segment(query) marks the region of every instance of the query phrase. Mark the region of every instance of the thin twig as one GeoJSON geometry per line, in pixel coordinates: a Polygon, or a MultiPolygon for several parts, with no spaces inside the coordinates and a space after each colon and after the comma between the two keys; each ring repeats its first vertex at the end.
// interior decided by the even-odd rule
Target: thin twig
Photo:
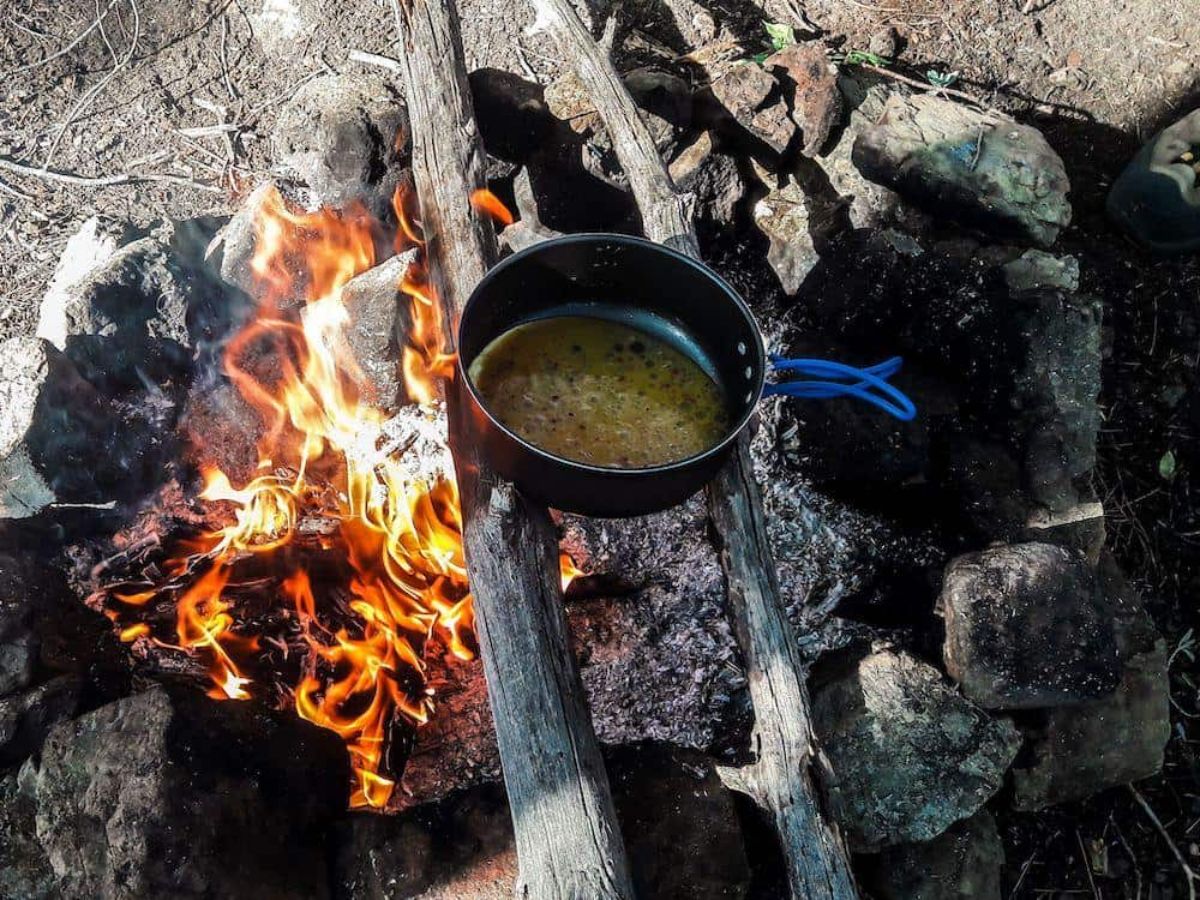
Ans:
{"type": "Polygon", "coordinates": [[[970,103],[986,111],[999,112],[993,107],[971,94],[955,89],[928,84],[886,68],[863,62],[861,63],[845,63],[845,65],[854,65],[860,68],[904,83],[928,93],[930,92],[952,96],[970,103]]]}
{"type": "Polygon", "coordinates": [[[81,97],[64,120],[46,153],[43,163],[43,168],[49,169],[55,153],[68,128],[79,114],[133,58],[139,41],[141,24],[140,13],[136,0],[127,0],[133,12],[134,20],[134,32],[126,54],[101,80],[81,97]]]}
{"type": "Polygon", "coordinates": [[[10,76],[34,69],[47,64],[69,53],[77,46],[93,31],[100,26],[101,22],[113,9],[119,0],[111,0],[103,13],[94,20],[90,25],[65,47],[46,58],[0,73],[0,79],[6,79],[10,76]]]}
{"type": "Polygon", "coordinates": [[[238,100],[238,94],[230,78],[227,50],[229,32],[228,19],[223,13],[221,19],[221,36],[219,48],[219,56],[222,69],[223,81],[231,100],[238,100]]]}
{"type": "Polygon", "coordinates": [[[165,174],[138,174],[124,173],[112,176],[83,176],[71,173],[44,169],[25,165],[0,156],[0,170],[6,170],[17,174],[65,184],[88,187],[105,187],[127,185],[141,183],[169,183],[213,193],[222,193],[221,188],[180,176],[165,174]]]}
{"type": "Polygon", "coordinates": [[[399,73],[403,70],[400,62],[392,58],[352,48],[347,54],[347,58],[352,61],[383,68],[399,73]]]}
{"type": "Polygon", "coordinates": [[[1081,834],[1077,827],[1076,832],[1077,842],[1081,852],[1081,862],[1084,868],[1093,895],[1096,900],[1101,900],[1101,896],[1098,890],[1092,871],[1091,861],[1084,844],[1081,834]]]}
{"type": "Polygon", "coordinates": [[[22,200],[31,201],[34,199],[31,195],[23,192],[3,181],[0,181],[0,191],[8,194],[22,200]]]}
{"type": "Polygon", "coordinates": [[[1198,876],[1190,867],[1181,851],[1166,829],[1157,815],[1142,795],[1132,784],[1128,784],[1127,788],[1135,800],[1169,848],[1176,860],[1186,880],[1188,888],[1189,900],[1196,900],[1196,891],[1195,886],[1198,876]]]}

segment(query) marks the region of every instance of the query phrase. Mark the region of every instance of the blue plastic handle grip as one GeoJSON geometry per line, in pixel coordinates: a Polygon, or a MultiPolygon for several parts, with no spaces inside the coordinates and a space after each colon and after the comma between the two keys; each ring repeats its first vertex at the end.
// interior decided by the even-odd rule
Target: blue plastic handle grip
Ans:
{"type": "Polygon", "coordinates": [[[902,357],[896,356],[864,369],[826,360],[811,358],[786,359],[772,353],[770,360],[776,372],[800,377],[796,380],[768,384],[763,392],[767,396],[777,395],[813,399],[825,399],[839,397],[853,397],[873,405],[901,421],[909,421],[915,418],[917,410],[911,399],[886,380],[899,371],[903,363],[902,357]]]}

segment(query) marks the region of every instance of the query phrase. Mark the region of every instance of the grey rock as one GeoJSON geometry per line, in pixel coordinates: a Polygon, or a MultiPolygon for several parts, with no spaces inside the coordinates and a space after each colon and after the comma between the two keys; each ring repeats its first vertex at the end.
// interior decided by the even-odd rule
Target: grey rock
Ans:
{"type": "Polygon", "coordinates": [[[746,185],[732,156],[716,151],[711,132],[704,132],[671,162],[669,170],[673,180],[678,187],[694,197],[697,205],[697,217],[719,228],[730,228],[734,223],[738,206],[746,192],[746,185]]]}
{"type": "Polygon", "coordinates": [[[174,400],[152,381],[159,377],[173,393],[181,376],[178,356],[171,352],[156,353],[154,345],[141,345],[139,365],[129,365],[136,353],[107,338],[80,336],[70,338],[70,357],[38,337],[13,337],[0,344],[0,358],[7,364],[0,374],[0,518],[23,518],[34,514],[53,502],[82,503],[134,498],[154,487],[173,446],[170,433],[174,416],[174,400]]]}
{"type": "MultiPolygon", "coordinates": [[[[66,348],[67,338],[76,335],[98,335],[118,338],[124,344],[140,345],[148,339],[170,340],[188,348],[192,344],[188,324],[188,314],[197,284],[196,275],[185,270],[167,245],[150,236],[134,241],[107,255],[105,259],[73,280],[53,283],[43,300],[37,334],[46,338],[61,350],[66,348]]],[[[71,265],[64,255],[59,272],[71,265]]],[[[103,254],[105,247],[92,248],[92,253],[103,254]]],[[[74,252],[69,242],[65,254],[74,252]]]]}
{"type": "MultiPolygon", "coordinates": [[[[545,88],[544,97],[547,107],[552,115],[566,124],[581,140],[578,148],[566,147],[563,152],[579,152],[583,169],[605,182],[624,191],[628,189],[627,179],[617,159],[611,138],[584,85],[575,73],[567,72],[545,88]]],[[[674,156],[691,123],[692,104],[690,90],[686,82],[672,74],[651,69],[638,69],[625,74],[623,78],[660,154],[668,159],[674,156]]]]}
{"type": "Polygon", "coordinates": [[[1003,266],[1004,277],[1010,290],[1016,292],[1046,289],[1058,289],[1072,293],[1078,290],[1079,282],[1079,267],[1078,260],[1071,256],[1058,257],[1040,250],[1032,249],[1026,251],[1018,258],[1003,266]]]}
{"type": "Polygon", "coordinates": [[[843,102],[837,83],[836,67],[831,64],[822,43],[815,41],[788,46],[768,57],[763,64],[764,68],[775,73],[786,82],[785,92],[793,121],[801,128],[803,142],[800,150],[805,156],[814,157],[827,142],[832,131],[840,122],[843,111],[843,102]]]}
{"type": "Polygon", "coordinates": [[[1111,603],[1124,673],[1112,696],[1072,706],[1047,710],[1025,726],[1030,752],[1013,771],[1014,807],[1024,810],[1038,810],[1050,805],[1084,799],[1102,790],[1149,777],[1161,770],[1164,748],[1171,735],[1167,648],[1141,604],[1141,599],[1109,556],[1100,562],[1104,587],[1111,603]]]}
{"type": "Polygon", "coordinates": [[[0,780],[0,896],[17,900],[57,900],[61,896],[55,886],[53,875],[46,855],[37,839],[35,822],[36,802],[23,793],[14,774],[0,780]]]}
{"type": "Polygon", "coordinates": [[[1181,158],[1184,153],[1191,152],[1200,141],[1200,110],[1196,110],[1170,125],[1146,143],[1113,184],[1106,203],[1107,212],[1114,221],[1139,242],[1158,253],[1173,254],[1192,252],[1200,247],[1200,190],[1193,164],[1181,158]]]}
{"type": "Polygon", "coordinates": [[[188,688],[176,692],[158,688],[106,706],[54,729],[45,743],[37,779],[37,831],[63,895],[111,898],[245,896],[250,884],[257,898],[326,897],[328,878],[323,849],[327,826],[343,810],[350,773],[344,748],[336,735],[291,716],[261,710],[249,703],[215,702],[188,688]]]}
{"type": "Polygon", "coordinates": [[[77,711],[83,686],[83,679],[75,675],[61,675],[35,687],[0,699],[0,766],[12,764],[25,759],[40,750],[47,735],[55,725],[70,718],[77,711]]]}
{"type": "Polygon", "coordinates": [[[926,843],[898,845],[887,849],[875,857],[860,861],[859,869],[863,880],[878,900],[958,900],[965,897],[974,900],[1001,900],[1001,873],[1005,860],[1004,851],[993,817],[984,809],[970,818],[952,826],[943,834],[926,843]]]}
{"type": "Polygon", "coordinates": [[[829,179],[831,187],[845,200],[851,225],[856,228],[872,228],[881,226],[890,221],[900,200],[895,192],[864,177],[852,160],[853,147],[860,134],[872,127],[882,115],[889,93],[888,88],[881,84],[868,84],[850,75],[840,74],[836,80],[844,105],[849,111],[846,124],[833,143],[813,158],[829,179]]]}
{"type": "Polygon", "coordinates": [[[70,311],[76,303],[77,286],[112,258],[130,230],[126,224],[108,221],[94,216],[84,222],[78,231],[68,239],[48,289],[41,302],[36,334],[62,350],[71,331],[70,311]]]}
{"type": "Polygon", "coordinates": [[[767,237],[769,244],[767,259],[787,295],[794,295],[820,261],[814,238],[819,216],[812,198],[808,197],[798,181],[788,179],[781,185],[770,189],[767,194],[754,204],[752,215],[755,226],[767,237]]]}
{"type": "Polygon", "coordinates": [[[1111,612],[1094,570],[1081,554],[1063,547],[1040,542],[1000,546],[955,558],[946,569],[939,603],[945,619],[944,658],[948,673],[959,682],[966,697],[988,709],[1030,709],[1074,704],[1112,694],[1122,677],[1111,612]]]}
{"type": "Polygon", "coordinates": [[[1015,296],[1007,318],[1014,383],[1009,407],[1014,431],[1024,449],[1024,481],[1032,499],[1055,517],[1091,498],[1081,486],[1095,467],[1097,435],[1100,427],[1101,345],[1102,308],[1095,298],[1054,291],[1036,291],[1015,296]]]}
{"type": "MultiPolygon", "coordinates": [[[[216,245],[221,249],[220,273],[223,280],[251,296],[259,296],[261,286],[253,270],[252,265],[257,239],[256,224],[269,204],[276,202],[276,195],[282,196],[281,185],[273,181],[268,181],[259,185],[246,198],[233,216],[218,235],[216,245]]],[[[303,273],[297,271],[294,297],[276,299],[280,306],[296,305],[304,300],[304,288],[303,273]]]]}
{"type": "Polygon", "coordinates": [[[815,734],[829,765],[821,780],[831,812],[854,850],[869,851],[896,844],[931,840],[955,822],[973,815],[998,789],[1020,745],[1020,736],[1010,722],[992,719],[946,684],[936,669],[904,653],[881,649],[857,661],[846,671],[814,691],[812,708],[815,734]]]}
{"type": "Polygon", "coordinates": [[[356,368],[351,374],[366,400],[380,410],[393,411],[406,399],[401,367],[400,336],[410,333],[408,312],[410,301],[400,290],[401,282],[419,255],[416,248],[388,259],[353,278],[343,288],[339,297],[347,315],[336,339],[347,359],[353,360],[356,368]]]}
{"type": "Polygon", "coordinates": [[[411,146],[407,110],[393,80],[369,70],[319,76],[303,85],[281,109],[270,140],[277,164],[306,187],[308,208],[323,206],[342,208],[354,201],[362,202],[377,218],[386,214],[396,187],[405,179],[411,146]]]}
{"type": "Polygon", "coordinates": [[[721,62],[712,72],[710,89],[714,97],[728,112],[731,118],[777,153],[784,153],[798,130],[795,120],[790,116],[781,85],[766,69],[751,61],[721,62]]]}
{"type": "Polygon", "coordinates": [[[0,358],[5,361],[4,371],[0,375],[0,518],[22,518],[35,514],[59,497],[54,482],[61,469],[69,472],[79,452],[87,448],[90,456],[98,437],[88,426],[98,419],[103,423],[102,402],[90,385],[84,382],[73,365],[49,343],[35,337],[13,337],[0,344],[0,358]],[[59,428],[48,429],[53,423],[59,428]]]}
{"type": "Polygon", "coordinates": [[[22,629],[10,634],[0,633],[0,698],[28,687],[32,683],[35,663],[38,655],[38,644],[35,636],[30,630],[22,629]]]}
{"type": "Polygon", "coordinates": [[[935,215],[945,215],[1003,238],[1018,238],[1049,247],[1070,221],[1071,209],[1066,197],[1070,187],[1063,163],[1038,130],[927,95],[904,96],[892,94],[877,125],[864,131],[854,143],[853,160],[865,177],[893,189],[935,215]]]}

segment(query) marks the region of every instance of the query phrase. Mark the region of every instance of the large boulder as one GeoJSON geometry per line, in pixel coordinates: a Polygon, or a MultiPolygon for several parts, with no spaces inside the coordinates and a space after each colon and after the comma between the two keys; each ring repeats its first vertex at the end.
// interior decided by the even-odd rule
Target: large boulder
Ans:
{"type": "Polygon", "coordinates": [[[45,743],[37,779],[37,831],[63,895],[112,898],[195,897],[321,898],[328,895],[324,848],[327,825],[344,809],[350,777],[348,758],[339,738],[291,715],[266,711],[250,703],[216,702],[189,688],[154,688],[55,727],[45,743]]]}
{"type": "Polygon", "coordinates": [[[938,837],[926,843],[898,845],[885,850],[877,856],[861,860],[858,867],[863,881],[877,900],[1001,900],[1001,873],[1005,860],[1004,851],[993,817],[984,809],[970,818],[955,824],[938,837]]]}
{"type": "Polygon", "coordinates": [[[853,849],[868,852],[896,844],[930,840],[958,821],[972,815],[997,791],[1020,745],[1020,736],[1010,722],[995,719],[963,698],[945,681],[936,669],[904,653],[883,648],[860,659],[814,692],[812,704],[814,731],[829,765],[822,784],[832,813],[853,849]]]}
{"type": "Polygon", "coordinates": [[[1171,734],[1167,647],[1142,607],[1140,598],[1108,556],[1101,563],[1102,582],[1110,601],[1123,670],[1119,684],[1111,696],[1075,705],[1045,710],[1024,724],[1029,750],[1013,770],[1014,806],[1024,810],[1036,810],[1051,805],[1084,799],[1104,789],[1150,777],[1161,769],[1164,749],[1171,734]]]}
{"type": "Polygon", "coordinates": [[[898,93],[891,96],[878,123],[858,136],[853,152],[853,161],[865,176],[892,189],[934,215],[944,215],[1002,238],[1051,245],[1072,217],[1066,196],[1071,187],[1062,161],[1037,129],[925,94],[906,97],[898,93]]]}
{"type": "Polygon", "coordinates": [[[944,659],[948,670],[968,698],[988,709],[1031,709],[1075,704],[1112,694],[1122,676],[1111,610],[1095,572],[1081,554],[1063,547],[1040,542],[999,546],[955,558],[946,568],[939,603],[945,619],[944,659]]]}

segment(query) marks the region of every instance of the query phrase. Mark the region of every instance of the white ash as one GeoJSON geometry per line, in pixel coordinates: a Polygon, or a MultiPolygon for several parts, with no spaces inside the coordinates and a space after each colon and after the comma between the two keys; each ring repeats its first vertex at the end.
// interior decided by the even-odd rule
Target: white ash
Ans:
{"type": "Polygon", "coordinates": [[[448,444],[448,428],[444,402],[427,405],[410,404],[402,407],[380,427],[376,449],[385,455],[398,457],[403,463],[403,471],[407,484],[431,486],[440,480],[454,479],[454,468],[448,444]]]}

